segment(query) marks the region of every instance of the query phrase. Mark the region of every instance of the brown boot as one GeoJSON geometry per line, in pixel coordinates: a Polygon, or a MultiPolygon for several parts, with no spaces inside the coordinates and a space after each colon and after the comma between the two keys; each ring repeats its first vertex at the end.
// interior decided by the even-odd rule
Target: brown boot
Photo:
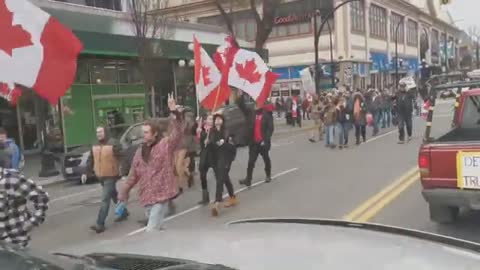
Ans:
{"type": "Polygon", "coordinates": [[[220,207],[220,203],[218,202],[216,202],[212,204],[211,211],[212,216],[217,217],[219,215],[220,207]]]}
{"type": "Polygon", "coordinates": [[[238,204],[238,199],[234,196],[235,197],[230,197],[224,205],[224,207],[229,208],[227,207],[232,207],[238,204]]]}

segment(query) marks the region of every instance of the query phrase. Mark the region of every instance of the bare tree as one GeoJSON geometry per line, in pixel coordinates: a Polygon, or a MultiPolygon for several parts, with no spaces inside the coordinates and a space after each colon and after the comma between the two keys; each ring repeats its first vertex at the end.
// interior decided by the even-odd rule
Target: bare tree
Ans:
{"type": "Polygon", "coordinates": [[[151,93],[152,107],[151,105],[152,116],[155,116],[154,90],[155,63],[157,59],[163,55],[161,48],[161,42],[174,34],[174,24],[171,18],[152,11],[168,7],[168,0],[159,0],[155,1],[149,0],[128,0],[128,5],[132,24],[136,40],[137,50],[141,72],[145,87],[146,99],[148,99],[149,93],[151,93]]]}
{"type": "MultiPolygon", "coordinates": [[[[260,54],[267,40],[271,33],[274,26],[274,20],[279,6],[282,0],[260,0],[258,3],[257,0],[231,0],[230,3],[235,6],[242,8],[241,7],[247,6],[254,18],[256,23],[255,46],[255,51],[260,54]],[[259,5],[261,11],[259,13],[259,5]]],[[[215,5],[221,14],[228,30],[233,35],[235,43],[236,41],[233,25],[234,25],[234,17],[232,16],[233,8],[232,6],[228,13],[222,4],[223,0],[214,0],[215,5]]]]}

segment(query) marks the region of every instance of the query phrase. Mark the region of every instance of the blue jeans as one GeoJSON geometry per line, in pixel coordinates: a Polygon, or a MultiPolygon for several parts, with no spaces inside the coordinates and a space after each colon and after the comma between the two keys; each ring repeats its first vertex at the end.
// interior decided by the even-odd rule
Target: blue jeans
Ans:
{"type": "Polygon", "coordinates": [[[392,116],[391,111],[390,109],[386,109],[383,111],[382,124],[382,128],[390,127],[391,125],[391,120],[392,116]]]}
{"type": "Polygon", "coordinates": [[[349,131],[350,127],[350,123],[346,122],[344,123],[337,123],[336,129],[339,143],[339,146],[343,146],[348,144],[349,131]]]}
{"type": "Polygon", "coordinates": [[[326,146],[335,145],[334,141],[335,139],[334,134],[335,136],[335,125],[333,124],[329,125],[326,125],[325,130],[325,140],[326,146]]]}
{"type": "Polygon", "coordinates": [[[110,207],[110,202],[112,201],[116,205],[117,201],[116,179],[110,178],[103,178],[105,179],[100,179],[100,182],[102,186],[102,197],[101,206],[98,215],[96,224],[99,226],[104,226],[106,218],[107,218],[110,207]]]}
{"type": "Polygon", "coordinates": [[[165,221],[165,216],[167,215],[168,209],[168,201],[163,203],[158,203],[151,205],[147,205],[145,208],[145,213],[148,220],[146,231],[149,232],[156,230],[161,230],[163,225],[165,221]]]}
{"type": "Polygon", "coordinates": [[[373,132],[375,135],[378,134],[379,130],[379,127],[382,120],[382,112],[383,111],[379,110],[373,113],[373,122],[374,127],[373,132]]]}

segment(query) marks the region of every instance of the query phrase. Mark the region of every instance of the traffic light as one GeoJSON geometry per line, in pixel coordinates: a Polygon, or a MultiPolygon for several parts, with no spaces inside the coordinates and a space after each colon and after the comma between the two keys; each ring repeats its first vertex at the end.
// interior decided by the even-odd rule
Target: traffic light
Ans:
{"type": "Polygon", "coordinates": [[[439,0],[441,5],[447,5],[451,3],[451,0],[439,0]]]}

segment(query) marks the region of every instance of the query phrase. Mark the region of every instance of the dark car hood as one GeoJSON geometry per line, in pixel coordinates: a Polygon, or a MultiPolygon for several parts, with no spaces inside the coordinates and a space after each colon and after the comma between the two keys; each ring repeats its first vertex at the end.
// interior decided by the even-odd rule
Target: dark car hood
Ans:
{"type": "Polygon", "coordinates": [[[307,223],[297,220],[267,221],[240,223],[214,229],[190,230],[170,229],[166,231],[139,234],[116,240],[68,248],[63,251],[79,255],[83,255],[100,252],[138,254],[152,256],[162,256],[196,261],[204,263],[221,264],[237,269],[253,270],[258,269],[333,269],[337,270],[366,269],[372,270],[377,269],[401,270],[410,269],[433,269],[437,270],[448,269],[476,269],[480,263],[480,255],[472,250],[480,250],[480,245],[451,238],[398,228],[379,225],[366,225],[337,221],[325,221],[311,220],[307,223]]]}

